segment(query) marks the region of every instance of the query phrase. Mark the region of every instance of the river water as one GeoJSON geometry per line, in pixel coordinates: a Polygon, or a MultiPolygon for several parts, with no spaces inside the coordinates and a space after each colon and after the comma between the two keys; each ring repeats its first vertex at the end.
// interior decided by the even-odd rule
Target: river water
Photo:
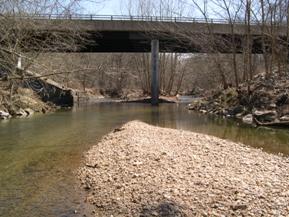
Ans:
{"type": "Polygon", "coordinates": [[[170,104],[163,104],[158,107],[140,104],[127,104],[107,103],[86,107],[76,108],[72,111],[66,111],[45,115],[38,115],[25,119],[15,119],[0,123],[0,217],[50,217],[82,216],[87,210],[83,202],[85,196],[79,188],[74,172],[81,164],[83,153],[98,141],[101,137],[115,128],[130,120],[141,120],[148,123],[160,126],[188,130],[212,135],[260,148],[272,153],[282,153],[289,156],[289,130],[258,128],[242,125],[230,120],[202,115],[188,111],[182,105],[170,104]]]}

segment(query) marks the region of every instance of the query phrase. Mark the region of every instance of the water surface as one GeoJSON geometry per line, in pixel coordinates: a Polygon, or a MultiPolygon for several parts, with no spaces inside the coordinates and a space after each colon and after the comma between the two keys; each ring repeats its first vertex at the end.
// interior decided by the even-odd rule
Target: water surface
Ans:
{"type": "Polygon", "coordinates": [[[26,119],[15,119],[0,123],[0,217],[46,217],[83,216],[84,213],[88,214],[83,202],[84,196],[78,187],[76,178],[73,172],[80,166],[83,154],[104,135],[113,129],[130,120],[140,120],[154,125],[187,130],[213,135],[260,148],[272,153],[282,153],[289,156],[289,130],[258,128],[242,125],[230,120],[202,115],[188,111],[182,105],[164,104],[159,107],[153,107],[141,104],[121,104],[111,103],[73,109],[73,111],[59,112],[47,115],[39,115],[26,119]]]}

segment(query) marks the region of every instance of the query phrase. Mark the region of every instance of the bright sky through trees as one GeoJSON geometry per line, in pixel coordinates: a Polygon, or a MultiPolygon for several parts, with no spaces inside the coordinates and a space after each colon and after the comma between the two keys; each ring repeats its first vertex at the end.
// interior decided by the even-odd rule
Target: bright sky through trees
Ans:
{"type": "MultiPolygon", "coordinates": [[[[132,15],[139,15],[139,12],[136,12],[135,10],[139,0],[97,0],[98,1],[92,0],[88,0],[81,4],[82,8],[81,13],[91,14],[108,15],[128,15],[132,12],[132,15]]],[[[171,7],[170,9],[171,11],[169,16],[181,16],[196,17],[203,18],[202,14],[198,10],[192,9],[195,8],[192,0],[140,0],[143,5],[154,5],[158,9],[162,8],[164,11],[166,7],[171,7]],[[180,9],[181,6],[184,9],[180,9]],[[180,14],[180,10],[182,11],[180,14]]],[[[216,14],[212,11],[214,11],[214,4],[211,4],[210,10],[208,7],[208,12],[210,13],[210,17],[216,17],[216,14]]],[[[206,0],[195,0],[201,7],[203,7],[206,0]]],[[[150,15],[154,16],[155,15],[161,15],[154,10],[155,12],[152,11],[150,15]]]]}
{"type": "Polygon", "coordinates": [[[111,15],[118,15],[122,14],[121,9],[122,0],[106,0],[101,3],[97,4],[92,2],[89,2],[85,3],[83,11],[84,11],[84,13],[92,14],[111,15]]]}

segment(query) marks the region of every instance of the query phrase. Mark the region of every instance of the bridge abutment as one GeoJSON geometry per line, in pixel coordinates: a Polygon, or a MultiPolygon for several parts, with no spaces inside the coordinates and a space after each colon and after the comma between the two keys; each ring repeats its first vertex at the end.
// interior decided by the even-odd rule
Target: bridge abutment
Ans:
{"type": "Polygon", "coordinates": [[[154,39],[154,40],[151,41],[151,104],[154,105],[158,105],[159,101],[159,40],[154,39]]]}

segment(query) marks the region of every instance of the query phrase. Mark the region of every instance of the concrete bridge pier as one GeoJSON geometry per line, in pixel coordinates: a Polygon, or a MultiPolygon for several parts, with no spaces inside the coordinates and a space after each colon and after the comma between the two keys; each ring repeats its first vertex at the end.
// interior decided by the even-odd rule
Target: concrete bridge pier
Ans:
{"type": "Polygon", "coordinates": [[[154,105],[158,105],[159,101],[159,40],[155,39],[151,41],[151,104],[154,105]]]}

